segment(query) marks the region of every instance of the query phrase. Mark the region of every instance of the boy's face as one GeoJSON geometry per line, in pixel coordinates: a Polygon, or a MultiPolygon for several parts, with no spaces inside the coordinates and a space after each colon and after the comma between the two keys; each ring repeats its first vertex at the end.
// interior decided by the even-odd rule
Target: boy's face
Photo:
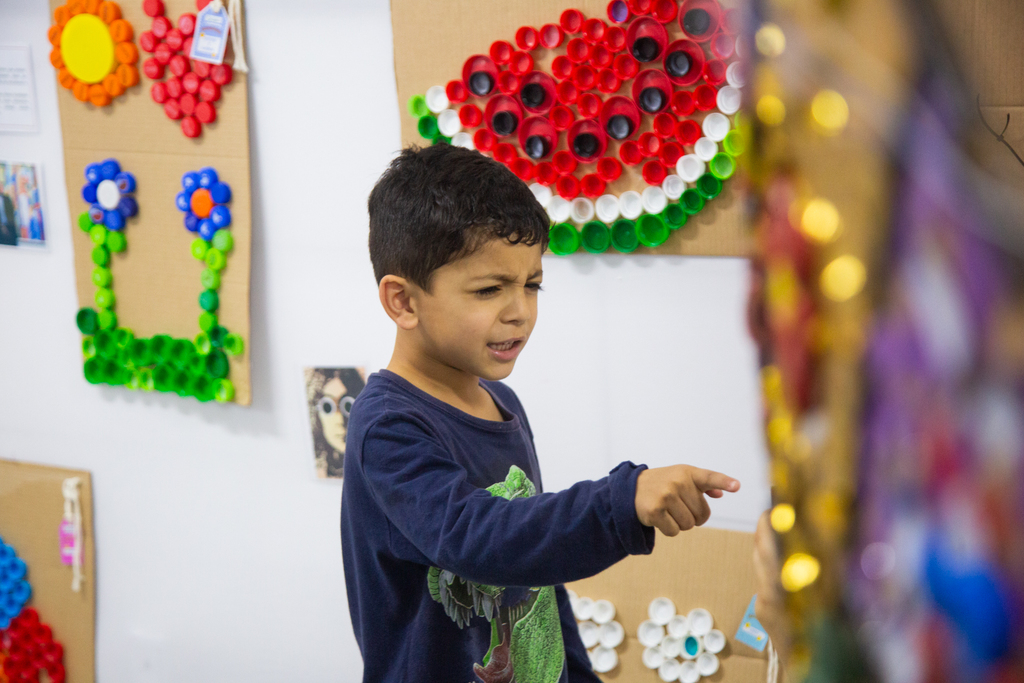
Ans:
{"type": "Polygon", "coordinates": [[[504,379],[511,373],[516,359],[528,340],[537,318],[537,300],[542,278],[541,261],[541,246],[514,245],[503,239],[492,239],[472,254],[441,267],[432,274],[430,293],[418,288],[412,298],[417,315],[417,327],[426,353],[436,360],[463,371],[488,380],[504,379]]]}

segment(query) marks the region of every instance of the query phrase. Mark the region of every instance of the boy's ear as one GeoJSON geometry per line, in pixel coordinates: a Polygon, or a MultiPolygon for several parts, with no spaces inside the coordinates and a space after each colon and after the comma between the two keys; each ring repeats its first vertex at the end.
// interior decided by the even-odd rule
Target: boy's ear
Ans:
{"type": "Polygon", "coordinates": [[[405,278],[390,274],[383,277],[379,286],[379,295],[382,306],[391,319],[402,329],[409,330],[415,328],[418,323],[418,315],[414,306],[413,299],[416,288],[414,284],[405,278]]]}

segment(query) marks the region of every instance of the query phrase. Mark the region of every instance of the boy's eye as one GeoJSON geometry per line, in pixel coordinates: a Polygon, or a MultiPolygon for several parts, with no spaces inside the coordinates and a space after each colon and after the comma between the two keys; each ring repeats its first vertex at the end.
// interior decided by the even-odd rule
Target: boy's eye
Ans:
{"type": "Polygon", "coordinates": [[[496,293],[501,289],[497,286],[492,286],[483,289],[477,290],[476,294],[483,296],[490,295],[496,293]]]}
{"type": "Polygon", "coordinates": [[[527,283],[526,288],[533,291],[542,291],[542,286],[540,282],[536,283],[527,283]]]}

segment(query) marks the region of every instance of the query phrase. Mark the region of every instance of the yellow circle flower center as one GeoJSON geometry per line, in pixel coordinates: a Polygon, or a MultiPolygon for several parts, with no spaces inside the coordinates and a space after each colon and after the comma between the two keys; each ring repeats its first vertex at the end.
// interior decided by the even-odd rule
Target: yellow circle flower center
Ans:
{"type": "Polygon", "coordinates": [[[66,68],[77,79],[85,83],[99,83],[106,76],[114,71],[116,65],[115,46],[108,27],[100,18],[92,14],[82,13],[70,19],[62,31],[60,49],[66,68]]]}

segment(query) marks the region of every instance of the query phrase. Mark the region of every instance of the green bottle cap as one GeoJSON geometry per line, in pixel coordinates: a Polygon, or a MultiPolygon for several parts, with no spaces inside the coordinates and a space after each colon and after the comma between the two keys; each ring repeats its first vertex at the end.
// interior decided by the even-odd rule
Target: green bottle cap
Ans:
{"type": "Polygon", "coordinates": [[[214,348],[219,348],[223,346],[223,342],[228,333],[226,329],[222,326],[218,325],[209,330],[208,333],[211,343],[214,348]]]}
{"type": "Polygon", "coordinates": [[[118,350],[115,337],[113,332],[109,330],[100,330],[94,336],[94,341],[98,355],[104,358],[113,358],[116,354],[118,350]]]}
{"type": "Polygon", "coordinates": [[[663,219],[670,229],[674,230],[683,226],[686,222],[688,215],[678,203],[669,203],[661,215],[663,219]]]}
{"type": "Polygon", "coordinates": [[[188,395],[191,383],[191,379],[188,373],[180,369],[173,372],[170,383],[171,390],[183,397],[188,395]]]}
{"type": "Polygon", "coordinates": [[[618,251],[622,253],[631,253],[638,247],[639,243],[636,232],[636,224],[631,220],[623,218],[614,222],[611,228],[611,245],[618,251]]]}
{"type": "Polygon", "coordinates": [[[696,188],[703,198],[709,200],[718,196],[722,190],[722,181],[710,173],[705,173],[696,181],[696,188]]]}
{"type": "Polygon", "coordinates": [[[193,354],[195,354],[195,348],[191,341],[184,339],[174,339],[168,347],[167,360],[175,366],[179,368],[188,368],[193,354]]]}
{"type": "Polygon", "coordinates": [[[94,334],[99,328],[97,312],[91,308],[81,308],[76,315],[76,324],[81,333],[87,335],[94,334]]]}
{"type": "Polygon", "coordinates": [[[142,368],[138,370],[138,375],[140,384],[140,388],[144,391],[153,391],[155,387],[151,368],[142,368]]]}
{"type": "Polygon", "coordinates": [[[171,390],[171,385],[174,375],[174,368],[168,363],[160,363],[153,369],[152,374],[154,388],[158,391],[166,392],[171,390]]]}
{"type": "Polygon", "coordinates": [[[648,247],[655,247],[659,246],[665,242],[670,234],[670,230],[660,216],[652,214],[645,214],[638,219],[636,230],[637,236],[641,244],[648,247]]]}
{"type": "Polygon", "coordinates": [[[92,281],[95,286],[100,287],[109,287],[112,281],[112,275],[110,269],[102,266],[96,266],[92,272],[92,281]]]}
{"type": "Polygon", "coordinates": [[[128,328],[119,327],[114,330],[114,335],[116,343],[119,348],[130,348],[130,346],[134,340],[134,333],[128,328]]]}
{"type": "Polygon", "coordinates": [[[226,264],[226,258],[223,252],[215,248],[211,248],[206,252],[205,261],[208,267],[216,271],[222,270],[226,264]]]}
{"type": "Polygon", "coordinates": [[[408,102],[408,110],[411,115],[418,118],[429,114],[430,111],[427,105],[425,97],[422,95],[413,95],[408,102]]]}
{"type": "Polygon", "coordinates": [[[232,402],[235,396],[235,390],[233,384],[228,379],[219,379],[214,384],[214,397],[219,402],[232,402]]]}
{"type": "Polygon", "coordinates": [[[219,306],[219,297],[216,291],[208,289],[202,292],[199,296],[199,304],[202,309],[209,312],[215,312],[219,306]]]}
{"type": "Polygon", "coordinates": [[[119,385],[123,384],[127,381],[129,373],[125,369],[120,366],[113,360],[106,360],[100,359],[101,369],[101,375],[105,383],[112,385],[119,385]]]}
{"type": "Polygon", "coordinates": [[[204,355],[210,353],[212,346],[209,336],[206,332],[200,332],[195,338],[194,345],[198,353],[204,355]]]}
{"type": "Polygon", "coordinates": [[[680,200],[680,205],[686,213],[693,215],[702,210],[705,204],[705,199],[697,189],[693,188],[685,190],[680,200]]]}
{"type": "Polygon", "coordinates": [[[89,231],[90,239],[94,245],[101,245],[106,242],[107,228],[102,225],[94,225],[89,231]]]}
{"type": "Polygon", "coordinates": [[[447,136],[442,135],[438,135],[433,141],[433,145],[440,144],[451,144],[452,138],[447,136]]]}
{"type": "Polygon", "coordinates": [[[203,374],[192,376],[190,381],[189,393],[201,402],[208,402],[214,398],[214,385],[213,381],[203,374]]]}
{"type": "Polygon", "coordinates": [[[129,346],[129,356],[135,366],[146,366],[152,364],[154,360],[151,348],[151,344],[150,340],[144,339],[134,339],[129,346]]]}
{"type": "Polygon", "coordinates": [[[173,339],[167,335],[155,335],[150,342],[150,349],[154,362],[163,363],[170,361],[170,349],[173,339]]]}
{"type": "Polygon", "coordinates": [[[576,252],[580,245],[580,235],[574,226],[568,223],[560,223],[552,226],[549,231],[549,247],[552,252],[557,255],[567,255],[576,252]]]}
{"type": "Polygon", "coordinates": [[[140,371],[136,369],[132,371],[129,379],[125,386],[130,389],[135,390],[141,389],[141,384],[140,371]]]}
{"type": "Polygon", "coordinates": [[[88,211],[81,213],[78,217],[78,224],[79,228],[85,232],[90,232],[94,224],[93,223],[89,216],[88,211]]]}
{"type": "Polygon", "coordinates": [[[723,148],[725,152],[734,157],[739,156],[745,151],[746,146],[743,134],[738,129],[732,129],[726,136],[722,143],[723,148]]]}
{"type": "Polygon", "coordinates": [[[105,246],[99,245],[92,250],[91,255],[92,260],[96,265],[105,266],[110,262],[110,255],[108,250],[105,246]]]}
{"type": "Polygon", "coordinates": [[[90,358],[96,356],[96,349],[93,337],[87,336],[82,338],[82,350],[84,358],[90,358]]]}
{"type": "Polygon", "coordinates": [[[206,370],[208,374],[214,378],[219,379],[227,377],[229,370],[229,364],[226,356],[220,349],[213,349],[206,357],[206,370]]]}
{"type": "Polygon", "coordinates": [[[219,289],[221,282],[221,278],[218,272],[208,268],[206,268],[202,271],[201,278],[201,283],[204,289],[215,290],[219,289]]]}
{"type": "Polygon", "coordinates": [[[232,233],[229,230],[221,229],[214,234],[212,241],[213,246],[225,254],[231,251],[233,247],[234,241],[232,233]]]}
{"type": "Polygon", "coordinates": [[[100,328],[104,330],[114,330],[117,326],[117,317],[113,310],[109,309],[102,309],[98,315],[98,323],[100,328]]]}
{"type": "Polygon", "coordinates": [[[581,229],[581,243],[585,250],[590,253],[602,253],[606,251],[610,245],[611,241],[610,231],[604,223],[598,220],[587,222],[581,229]]]}
{"type": "Polygon", "coordinates": [[[417,124],[417,128],[420,135],[425,139],[432,140],[438,136],[439,132],[437,120],[433,115],[429,114],[420,117],[417,124]]]}
{"type": "Polygon", "coordinates": [[[222,347],[227,353],[233,356],[241,355],[244,351],[244,342],[241,336],[235,333],[231,333],[224,336],[222,347]]]}
{"type": "Polygon", "coordinates": [[[127,243],[124,234],[118,231],[109,231],[106,236],[105,244],[112,253],[119,253],[125,251],[127,243]]]}
{"type": "Polygon", "coordinates": [[[217,326],[217,316],[210,312],[206,311],[199,316],[199,327],[204,332],[208,332],[212,329],[217,326]]]}
{"type": "Polygon", "coordinates": [[[115,355],[115,359],[119,365],[125,368],[130,368],[134,365],[131,361],[128,349],[119,346],[115,355]]]}
{"type": "Polygon", "coordinates": [[[102,382],[101,369],[101,360],[97,357],[91,357],[85,361],[83,368],[86,380],[91,384],[98,384],[102,382]]]}
{"type": "Polygon", "coordinates": [[[209,243],[205,240],[201,238],[195,238],[190,245],[190,251],[194,258],[200,260],[204,260],[207,253],[210,247],[209,243]]]}
{"type": "Polygon", "coordinates": [[[94,298],[97,305],[102,309],[109,309],[114,307],[115,301],[115,296],[112,290],[108,288],[98,288],[95,293],[94,298]]]}
{"type": "Polygon", "coordinates": [[[713,158],[709,164],[709,168],[712,175],[719,180],[727,179],[734,174],[736,167],[734,159],[726,153],[718,153],[713,158]]]}

